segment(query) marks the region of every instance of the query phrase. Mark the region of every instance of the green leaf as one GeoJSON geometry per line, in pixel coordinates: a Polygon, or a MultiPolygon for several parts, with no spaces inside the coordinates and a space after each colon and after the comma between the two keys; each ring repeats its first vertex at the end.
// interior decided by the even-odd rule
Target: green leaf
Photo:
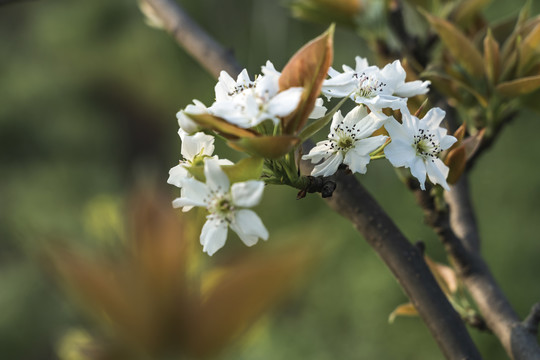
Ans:
{"type": "Polygon", "coordinates": [[[389,323],[393,323],[396,317],[399,316],[418,316],[418,313],[416,309],[412,303],[407,303],[405,304],[399,305],[389,316],[389,320],[388,318],[389,323]]]}
{"type": "MultiPolygon", "coordinates": [[[[264,159],[259,157],[251,157],[242,159],[234,165],[221,165],[221,169],[226,173],[231,183],[242,182],[255,179],[259,179],[263,168],[264,159]]],[[[204,171],[204,165],[196,165],[198,166],[186,167],[186,168],[195,179],[202,182],[206,182],[204,171]]]]}
{"type": "Polygon", "coordinates": [[[461,26],[466,26],[470,24],[480,13],[482,9],[488,5],[492,0],[462,0],[456,7],[454,10],[454,21],[461,26]]]}
{"type": "Polygon", "coordinates": [[[201,126],[207,129],[213,130],[227,138],[234,139],[246,137],[253,137],[257,135],[254,132],[248,129],[241,128],[235,125],[230,123],[223,119],[209,114],[195,114],[185,113],[186,117],[187,116],[201,126]]]}
{"type": "Polygon", "coordinates": [[[484,73],[484,68],[482,56],[470,39],[465,36],[465,34],[451,23],[444,19],[432,15],[423,10],[421,11],[434,28],[440,37],[442,42],[452,55],[463,67],[471,75],[480,78],[484,73]]]}
{"type": "Polygon", "coordinates": [[[320,93],[323,82],[327,75],[328,70],[333,60],[333,44],[334,24],[325,33],[306,44],[291,58],[283,70],[279,80],[279,86],[281,91],[285,90],[292,87],[303,87],[304,89],[299,105],[295,112],[290,116],[283,119],[283,131],[287,134],[296,134],[306,123],[310,114],[314,108],[315,102],[320,93]]]}
{"type": "Polygon", "coordinates": [[[288,153],[300,142],[300,138],[292,135],[284,135],[280,136],[270,136],[246,137],[235,140],[228,141],[228,145],[238,150],[246,152],[253,155],[271,159],[277,159],[288,153]]]}
{"type": "Polygon", "coordinates": [[[322,117],[314,121],[309,125],[305,127],[299,135],[302,142],[309,138],[315,134],[331,121],[332,118],[335,113],[343,104],[349,97],[345,97],[330,111],[322,117]]]}
{"type": "Polygon", "coordinates": [[[540,88],[540,75],[526,77],[511,81],[500,83],[496,88],[497,92],[502,95],[506,97],[513,98],[530,93],[540,88]]]}
{"type": "Polygon", "coordinates": [[[524,39],[519,46],[518,74],[522,74],[525,73],[533,58],[538,52],[538,48],[540,44],[540,24],[537,24],[531,31],[524,39]]]}
{"type": "Polygon", "coordinates": [[[460,96],[455,91],[453,87],[459,87],[465,90],[475,97],[480,104],[485,108],[488,104],[487,99],[483,95],[479,93],[471,87],[460,80],[440,72],[436,71],[426,71],[421,74],[421,77],[432,81],[432,82],[436,87],[441,86],[440,91],[455,98],[460,99],[460,96]]]}
{"type": "Polygon", "coordinates": [[[466,153],[465,144],[451,150],[448,154],[444,162],[449,168],[449,173],[447,179],[448,184],[455,184],[459,179],[463,173],[465,169],[466,165],[466,153]]]}
{"type": "Polygon", "coordinates": [[[497,83],[500,71],[500,62],[499,45],[495,39],[490,29],[488,29],[488,33],[484,39],[483,46],[484,44],[484,65],[486,70],[486,74],[491,84],[497,83]]]}

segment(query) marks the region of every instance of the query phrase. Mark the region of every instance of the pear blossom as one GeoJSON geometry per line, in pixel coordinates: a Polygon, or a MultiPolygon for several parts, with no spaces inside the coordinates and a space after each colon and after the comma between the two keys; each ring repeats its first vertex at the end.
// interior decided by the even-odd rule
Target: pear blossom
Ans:
{"type": "Polygon", "coordinates": [[[355,57],[356,65],[354,69],[346,65],[343,65],[343,74],[330,67],[329,71],[330,79],[324,80],[321,92],[329,98],[334,97],[342,98],[348,96],[358,104],[364,104],[369,107],[371,111],[378,113],[384,108],[390,108],[394,110],[405,108],[408,97],[427,93],[430,82],[417,80],[410,82],[405,82],[406,74],[399,60],[397,60],[381,69],[376,66],[369,66],[366,58],[355,57]]]}
{"type": "Polygon", "coordinates": [[[303,156],[303,160],[311,160],[314,164],[323,160],[323,162],[315,166],[311,174],[313,176],[330,176],[336,172],[340,164],[345,163],[352,172],[364,174],[367,170],[367,165],[370,161],[370,153],[379,147],[383,145],[388,137],[381,135],[370,137],[374,131],[380,128],[384,124],[386,120],[377,116],[372,113],[368,114],[365,106],[358,106],[343,117],[340,110],[334,114],[328,139],[317,143],[311,150],[309,154],[303,156]]]}
{"type": "Polygon", "coordinates": [[[253,180],[231,184],[227,176],[216,159],[206,159],[204,167],[204,172],[206,179],[206,184],[192,178],[187,178],[182,181],[182,187],[184,191],[181,197],[174,200],[172,205],[176,208],[197,206],[206,208],[209,214],[200,234],[200,241],[203,246],[203,251],[211,255],[224,246],[226,240],[229,226],[248,247],[257,244],[259,237],[267,241],[269,234],[259,217],[254,211],[247,209],[256,205],[260,202],[264,187],[264,182],[253,180]]]}
{"type": "Polygon", "coordinates": [[[208,109],[203,103],[198,100],[194,99],[193,102],[195,104],[189,104],[185,109],[181,110],[176,114],[178,121],[179,127],[189,134],[194,133],[200,130],[202,128],[188,117],[185,113],[196,114],[201,114],[208,113],[208,109]]]}
{"type": "Polygon", "coordinates": [[[418,179],[421,189],[425,190],[426,173],[433,184],[440,184],[444,189],[449,190],[449,187],[446,181],[448,175],[449,169],[438,156],[443,151],[447,149],[457,141],[455,137],[448,135],[445,128],[439,126],[446,113],[440,108],[432,108],[421,120],[407,112],[403,112],[402,125],[393,119],[384,124],[392,140],[390,144],[384,149],[385,157],[396,167],[405,167],[411,169],[411,174],[418,179]]]}
{"type": "MultiPolygon", "coordinates": [[[[214,137],[200,132],[190,135],[182,129],[179,129],[178,133],[182,141],[181,152],[184,160],[180,160],[179,164],[170,169],[169,174],[168,183],[181,188],[183,180],[192,176],[187,169],[192,166],[202,165],[206,159],[211,158],[217,160],[220,165],[232,165],[233,163],[226,159],[218,159],[216,155],[212,156],[214,149],[214,137]]],[[[188,211],[191,207],[185,207],[183,211],[188,211]]],[[[183,190],[181,190],[182,195],[183,190]]]]}
{"type": "Polygon", "coordinates": [[[302,87],[295,87],[279,92],[279,74],[269,61],[263,68],[264,75],[258,76],[253,82],[245,69],[239,74],[236,81],[225,71],[220,72],[219,81],[215,87],[216,101],[208,110],[214,115],[222,118],[242,128],[251,128],[266,120],[270,120],[276,125],[280,122],[280,118],[289,115],[295,110],[299,103],[303,91],[302,87]]]}
{"type": "MultiPolygon", "coordinates": [[[[324,105],[324,102],[322,98],[317,98],[313,109],[308,118],[313,119],[317,119],[323,117],[326,113],[327,109],[324,105]]],[[[268,60],[265,65],[262,66],[262,73],[267,76],[276,76],[280,77],[281,73],[275,69],[274,65],[268,60]]]]}

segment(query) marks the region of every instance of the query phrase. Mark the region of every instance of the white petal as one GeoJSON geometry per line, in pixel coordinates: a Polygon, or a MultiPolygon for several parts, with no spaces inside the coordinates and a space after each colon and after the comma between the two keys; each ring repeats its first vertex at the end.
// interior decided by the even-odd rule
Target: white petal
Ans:
{"type": "Polygon", "coordinates": [[[439,108],[433,108],[429,110],[421,121],[421,122],[425,128],[430,129],[435,129],[439,127],[445,115],[445,111],[439,108]]]}
{"type": "Polygon", "coordinates": [[[206,179],[206,186],[211,190],[221,194],[227,193],[229,191],[230,183],[228,178],[224,171],[221,168],[217,160],[210,158],[205,161],[204,171],[206,179]]]}
{"type": "Polygon", "coordinates": [[[226,242],[227,234],[227,223],[223,220],[216,218],[207,220],[202,229],[200,236],[200,242],[203,246],[203,251],[207,253],[211,256],[218,250],[222,248],[226,242]]]}
{"type": "Polygon", "coordinates": [[[201,132],[196,133],[193,135],[189,135],[181,129],[178,131],[182,141],[181,153],[186,160],[193,161],[197,155],[204,155],[211,156],[214,150],[214,137],[210,135],[205,134],[201,132]]]}
{"type": "MultiPolygon", "coordinates": [[[[404,125],[399,123],[392,117],[387,121],[385,122],[384,126],[387,131],[392,139],[393,142],[398,139],[399,139],[412,145],[413,141],[413,137],[406,129],[404,125]]],[[[402,118],[405,120],[405,117],[402,118]]]]}
{"type": "Polygon", "coordinates": [[[360,56],[356,56],[355,59],[355,65],[356,63],[355,70],[357,72],[361,72],[365,69],[369,67],[369,66],[368,62],[366,58],[361,58],[360,56]]]}
{"type": "Polygon", "coordinates": [[[297,107],[303,92],[303,88],[299,87],[293,87],[279,93],[270,100],[267,106],[266,111],[271,114],[282,117],[286,116],[293,112],[297,107]]]}
{"type": "Polygon", "coordinates": [[[434,184],[440,184],[445,190],[449,191],[450,189],[446,181],[448,175],[449,169],[440,159],[436,158],[437,159],[426,159],[426,166],[427,174],[430,180],[434,184]]]}
{"type": "Polygon", "coordinates": [[[366,155],[373,151],[384,144],[384,143],[388,137],[383,135],[379,135],[377,136],[371,137],[358,140],[355,142],[354,149],[358,154],[362,154],[366,155]]]}
{"type": "Polygon", "coordinates": [[[318,98],[312,111],[309,116],[310,119],[317,119],[322,117],[326,114],[327,108],[323,105],[324,103],[322,98],[318,98]]]}
{"type": "Polygon", "coordinates": [[[364,174],[367,170],[366,166],[370,161],[370,155],[360,152],[354,150],[356,149],[350,149],[345,156],[343,163],[348,165],[350,170],[354,173],[359,173],[364,174]]]}
{"type": "Polygon", "coordinates": [[[393,138],[391,143],[385,147],[384,152],[386,157],[394,167],[403,167],[401,166],[409,167],[412,162],[416,156],[416,152],[412,146],[412,144],[406,141],[401,138],[393,138]]]}
{"type": "Polygon", "coordinates": [[[334,113],[330,127],[330,134],[332,134],[334,133],[334,129],[343,122],[344,119],[341,113],[341,110],[339,110],[335,113],[334,113]]]}
{"type": "Polygon", "coordinates": [[[394,91],[394,95],[402,97],[410,97],[423,94],[426,94],[429,90],[428,86],[430,85],[430,81],[424,81],[417,80],[408,82],[398,85],[394,91]]]}
{"type": "Polygon", "coordinates": [[[419,157],[415,157],[410,166],[411,172],[412,175],[417,178],[420,184],[421,190],[425,190],[426,171],[426,166],[423,159],[419,157]]]}
{"type": "Polygon", "coordinates": [[[251,180],[246,182],[234,183],[231,188],[232,201],[235,206],[248,207],[252,207],[257,205],[260,201],[263,193],[264,187],[264,182],[262,181],[251,180]]]}
{"type": "Polygon", "coordinates": [[[332,152],[329,151],[329,145],[332,141],[326,140],[324,141],[318,142],[316,146],[311,149],[309,154],[301,156],[303,160],[311,160],[313,164],[314,163],[318,163],[319,162],[324,158],[329,157],[332,152]]]}
{"type": "Polygon", "coordinates": [[[343,159],[343,154],[340,152],[333,154],[321,164],[315,166],[311,173],[312,176],[330,176],[334,174],[337,170],[343,159]]]}
{"type": "Polygon", "coordinates": [[[201,127],[190,118],[186,115],[184,110],[180,110],[176,115],[178,121],[179,127],[188,133],[193,133],[199,130],[200,130],[201,127]]]}
{"type": "Polygon", "coordinates": [[[270,235],[258,215],[254,211],[243,209],[235,212],[233,220],[230,225],[232,230],[236,232],[240,238],[247,246],[251,246],[257,243],[258,239],[261,238],[266,241],[270,235]]]}
{"type": "Polygon", "coordinates": [[[190,177],[191,176],[187,169],[185,168],[183,163],[180,164],[174,167],[169,170],[169,177],[167,181],[167,183],[179,187],[183,186],[181,184],[185,179],[190,177]]]}
{"type": "Polygon", "coordinates": [[[208,187],[204,184],[193,178],[188,178],[181,182],[182,191],[181,194],[182,197],[178,198],[173,201],[173,207],[177,208],[187,206],[200,206],[204,207],[207,205],[207,201],[209,197],[209,191],[208,187]]]}
{"type": "Polygon", "coordinates": [[[405,83],[406,73],[401,64],[399,60],[396,60],[390,64],[387,64],[380,72],[380,76],[384,79],[387,86],[391,91],[391,94],[395,89],[399,85],[405,83]]]}
{"type": "Polygon", "coordinates": [[[365,106],[360,105],[355,107],[350,111],[350,112],[346,114],[343,120],[343,123],[349,125],[353,125],[357,123],[362,119],[368,115],[367,110],[365,106]]]}
{"type": "Polygon", "coordinates": [[[448,135],[443,137],[440,140],[440,144],[439,144],[442,150],[445,150],[452,146],[457,140],[454,136],[448,135]]]}
{"type": "Polygon", "coordinates": [[[390,108],[394,110],[402,109],[402,108],[406,107],[407,99],[389,95],[378,95],[372,98],[357,97],[354,99],[356,103],[362,103],[368,106],[372,111],[376,112],[382,109],[386,108],[390,108]]]}
{"type": "Polygon", "coordinates": [[[361,119],[356,128],[358,129],[356,136],[357,139],[366,138],[372,135],[374,131],[378,130],[382,126],[390,119],[386,116],[382,117],[371,112],[370,114],[361,119]]]}

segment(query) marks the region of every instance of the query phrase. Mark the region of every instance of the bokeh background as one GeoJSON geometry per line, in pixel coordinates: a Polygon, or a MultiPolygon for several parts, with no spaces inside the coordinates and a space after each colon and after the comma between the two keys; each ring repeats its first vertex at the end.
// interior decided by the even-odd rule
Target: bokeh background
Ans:
{"type": "MultiPolygon", "coordinates": [[[[41,0],[16,2],[0,8],[0,359],[85,359],[67,350],[70,342],[101,336],[101,329],[64,288],[43,256],[51,243],[60,242],[98,254],[116,252],[130,236],[123,222],[131,211],[129,199],[140,189],[150,189],[166,200],[160,203],[168,209],[178,190],[166,183],[168,171],[181,158],[175,113],[196,98],[210,105],[215,81],[164,32],[147,26],[135,0],[104,0],[82,1],[41,0]]],[[[257,210],[272,234],[269,241],[247,251],[269,251],[273,246],[297,243],[318,254],[316,262],[295,289],[247,332],[219,355],[219,359],[438,359],[443,358],[421,320],[402,316],[390,325],[387,318],[395,307],[408,301],[388,270],[347,221],[328,210],[318,195],[295,201],[296,190],[275,186],[266,188],[264,200],[257,210]]],[[[540,181],[538,140],[540,115],[528,111],[506,128],[498,143],[483,157],[471,174],[471,186],[483,241],[483,254],[520,316],[525,316],[531,305],[540,299],[540,206],[540,181]]],[[[231,50],[252,75],[269,59],[281,70],[291,55],[303,44],[324,31],[326,25],[303,22],[294,18],[282,1],[252,0],[208,0],[179,2],[213,36],[231,50]]],[[[423,224],[421,212],[389,164],[383,161],[371,164],[369,173],[360,180],[385,207],[411,241],[424,241],[431,258],[444,262],[444,254],[433,232],[423,224]]],[[[355,55],[371,57],[363,40],[352,31],[338,27],[335,37],[335,65],[352,64],[355,55]]],[[[506,355],[493,336],[470,330],[486,359],[506,359],[506,355]]],[[[489,20],[515,15],[524,1],[495,1],[485,9],[489,20]]],[[[238,239],[230,238],[226,249],[214,256],[208,266],[228,261],[234,252],[245,252],[238,239]]],[[[219,152],[234,159],[235,153],[218,144],[219,152]]],[[[534,3],[533,11],[540,12],[540,4],[534,3]]]]}

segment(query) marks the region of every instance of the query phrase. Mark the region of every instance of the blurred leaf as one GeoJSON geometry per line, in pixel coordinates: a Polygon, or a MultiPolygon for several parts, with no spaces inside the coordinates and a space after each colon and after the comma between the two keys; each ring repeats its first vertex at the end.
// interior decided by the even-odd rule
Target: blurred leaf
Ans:
{"type": "Polygon", "coordinates": [[[325,33],[306,44],[292,57],[284,68],[280,77],[279,82],[280,90],[285,90],[292,87],[303,87],[304,89],[299,105],[295,112],[291,115],[283,120],[284,133],[289,134],[295,134],[304,126],[308,118],[314,107],[316,100],[320,93],[323,82],[327,75],[328,70],[333,60],[333,43],[334,25],[331,25],[325,33]]]}
{"type": "Polygon", "coordinates": [[[441,288],[446,295],[450,296],[456,292],[458,288],[458,278],[456,272],[452,268],[448,266],[434,261],[427,256],[425,256],[426,263],[435,277],[441,288]]]}
{"type": "Polygon", "coordinates": [[[482,9],[492,2],[492,0],[461,0],[455,8],[453,12],[453,18],[455,23],[463,27],[467,26],[469,24],[480,14],[482,9]]]}
{"type": "Polygon", "coordinates": [[[348,27],[353,28],[357,25],[357,18],[363,9],[363,3],[359,0],[293,0],[288,5],[291,9],[293,16],[306,20],[324,24],[328,24],[334,22],[348,27]]]}
{"type": "Polygon", "coordinates": [[[518,73],[522,74],[527,71],[527,67],[529,66],[532,59],[538,53],[540,42],[540,24],[537,24],[533,29],[524,39],[520,44],[519,49],[518,73]]]}
{"type": "Polygon", "coordinates": [[[463,145],[459,147],[451,150],[448,154],[444,162],[449,168],[449,173],[447,177],[447,182],[450,184],[455,184],[459,179],[465,169],[466,165],[466,155],[465,146],[463,145]]]}
{"type": "Polygon", "coordinates": [[[483,128],[474,135],[469,137],[462,141],[465,148],[467,161],[475,154],[479,147],[482,141],[483,137],[485,133],[485,128],[483,128]]]}
{"type": "Polygon", "coordinates": [[[540,88],[540,75],[526,77],[511,81],[501,83],[497,85],[496,90],[499,94],[509,98],[513,98],[530,93],[540,88]]]}
{"type": "Polygon", "coordinates": [[[466,124],[464,123],[454,132],[453,136],[458,140],[456,144],[460,142],[461,142],[464,137],[466,130],[466,124]]]}
{"type": "Polygon", "coordinates": [[[309,138],[315,134],[331,121],[336,111],[344,104],[348,97],[346,97],[339,101],[339,102],[332,110],[328,112],[322,117],[314,121],[309,125],[304,128],[298,136],[303,141],[309,138]]]}
{"type": "Polygon", "coordinates": [[[408,303],[400,305],[390,314],[388,319],[389,323],[393,323],[396,317],[399,316],[418,316],[418,313],[416,309],[412,303],[408,303]]]}
{"type": "Polygon", "coordinates": [[[489,28],[483,43],[484,47],[484,65],[486,70],[486,74],[491,84],[497,83],[499,75],[500,67],[500,61],[499,46],[492,33],[489,28]]]}
{"type": "Polygon", "coordinates": [[[313,252],[304,246],[289,249],[275,254],[252,256],[240,262],[236,262],[226,267],[226,273],[221,273],[219,283],[203,295],[204,300],[192,314],[193,319],[189,343],[193,345],[192,352],[199,356],[213,355],[226,344],[243,331],[269,307],[276,304],[287,292],[294,288],[301,276],[313,261],[313,252]]]}
{"type": "MultiPolygon", "coordinates": [[[[255,179],[259,179],[261,175],[264,161],[264,159],[259,157],[250,157],[242,159],[233,165],[221,165],[221,169],[225,172],[231,183],[242,182],[255,179]]],[[[204,165],[199,165],[195,166],[189,167],[186,168],[194,178],[202,182],[206,182],[204,171],[204,165]]]]}
{"type": "Polygon", "coordinates": [[[441,18],[433,16],[425,11],[421,11],[432,25],[439,35],[443,43],[452,55],[465,69],[469,74],[475,77],[481,77],[484,73],[483,59],[480,53],[476,48],[470,39],[465,36],[465,34],[451,23],[441,18]]]}
{"type": "Polygon", "coordinates": [[[253,155],[271,159],[277,159],[288,153],[300,142],[300,138],[292,135],[283,135],[279,136],[261,136],[246,138],[248,137],[241,138],[237,140],[232,140],[228,142],[229,146],[238,150],[246,152],[253,155]]]}
{"type": "Polygon", "coordinates": [[[460,80],[440,72],[433,70],[429,70],[422,73],[422,77],[429,80],[442,92],[451,97],[458,99],[462,97],[456,92],[455,88],[461,88],[465,90],[475,97],[482,107],[487,107],[488,103],[486,98],[471,87],[460,80]]]}
{"type": "Polygon", "coordinates": [[[208,114],[195,114],[185,113],[188,117],[204,128],[212,130],[217,132],[225,137],[229,139],[236,139],[244,137],[253,137],[257,135],[252,131],[247,129],[241,128],[221,118],[208,114]]]}

